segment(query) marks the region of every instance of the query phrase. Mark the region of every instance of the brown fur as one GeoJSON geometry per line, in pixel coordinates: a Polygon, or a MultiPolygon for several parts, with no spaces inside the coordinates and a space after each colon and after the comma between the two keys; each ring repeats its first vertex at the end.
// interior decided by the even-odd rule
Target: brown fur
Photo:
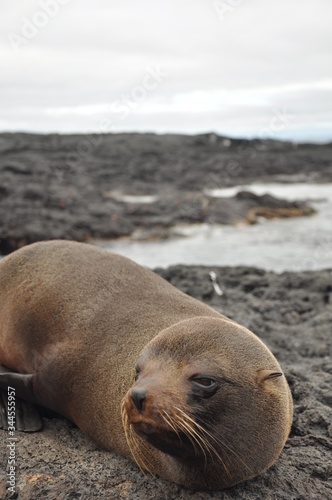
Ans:
{"type": "Polygon", "coordinates": [[[267,347],[252,333],[200,302],[182,293],[152,272],[123,257],[81,243],[54,241],[30,245],[3,259],[0,264],[0,364],[21,373],[34,373],[34,394],[40,405],[53,409],[76,423],[82,431],[101,446],[132,459],[134,454],[140,464],[167,479],[190,487],[212,489],[227,487],[261,473],[275,461],[285,444],[292,421],[292,403],[289,389],[284,376],[273,378],[281,368],[267,347]],[[191,398],[191,378],[197,371],[212,372],[229,382],[208,399],[191,398]],[[140,365],[140,374],[134,385],[148,390],[143,410],[138,412],[131,400],[131,389],[138,357],[140,365]],[[128,445],[121,419],[121,402],[124,422],[132,452],[128,445]],[[152,442],[159,438],[162,451],[152,442]],[[194,423],[197,414],[202,430],[194,423]],[[193,437],[193,428],[202,438],[193,437]],[[149,437],[145,431],[156,432],[149,437]]]}

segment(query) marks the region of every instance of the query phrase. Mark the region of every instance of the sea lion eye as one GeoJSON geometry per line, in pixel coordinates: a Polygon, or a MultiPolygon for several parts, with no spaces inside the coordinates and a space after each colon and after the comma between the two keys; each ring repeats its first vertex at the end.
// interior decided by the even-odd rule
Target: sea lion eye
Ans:
{"type": "Polygon", "coordinates": [[[220,380],[213,377],[200,375],[196,375],[190,378],[193,386],[193,395],[199,398],[199,399],[203,398],[204,399],[212,397],[218,390],[220,386],[220,380]]]}
{"type": "Polygon", "coordinates": [[[215,388],[216,384],[216,380],[215,379],[210,377],[205,377],[197,376],[191,379],[194,383],[197,386],[209,389],[215,388]]]}
{"type": "Polygon", "coordinates": [[[135,367],[136,374],[135,372],[135,376],[134,378],[135,382],[138,380],[140,372],[140,370],[138,366],[135,367]]]}

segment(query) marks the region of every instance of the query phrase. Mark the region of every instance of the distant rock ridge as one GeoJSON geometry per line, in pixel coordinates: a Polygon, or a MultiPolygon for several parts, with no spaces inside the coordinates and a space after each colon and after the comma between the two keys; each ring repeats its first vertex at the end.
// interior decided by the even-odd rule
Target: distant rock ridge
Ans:
{"type": "Polygon", "coordinates": [[[233,224],[239,222],[255,223],[259,217],[282,217],[308,215],[313,211],[303,203],[292,203],[266,195],[239,194],[232,198],[216,199],[206,194],[208,190],[259,181],[332,182],[332,144],[297,144],[269,139],[264,141],[228,138],[212,133],[193,136],[169,134],[165,135],[143,134],[76,135],[8,133],[0,134],[0,253],[6,254],[25,244],[44,239],[63,238],[86,241],[93,237],[109,239],[132,235],[136,229],[150,230],[156,235],[179,223],[198,223],[233,224]]]}

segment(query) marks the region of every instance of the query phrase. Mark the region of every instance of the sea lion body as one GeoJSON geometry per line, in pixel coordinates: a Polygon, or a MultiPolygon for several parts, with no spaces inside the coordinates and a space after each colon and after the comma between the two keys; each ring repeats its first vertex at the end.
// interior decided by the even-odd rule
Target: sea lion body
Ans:
{"type": "Polygon", "coordinates": [[[169,480],[191,487],[206,489],[221,489],[255,476],[269,467],[280,454],[289,433],[292,417],[292,404],[289,388],[279,365],[266,346],[253,334],[206,305],[184,294],[152,272],[123,257],[85,244],[62,241],[35,243],[19,250],[0,261],[0,365],[21,374],[32,374],[32,390],[36,403],[60,413],[72,421],[88,436],[102,447],[133,459],[133,455],[142,466],[169,480]],[[133,383],[137,361],[137,377],[133,383]]]}

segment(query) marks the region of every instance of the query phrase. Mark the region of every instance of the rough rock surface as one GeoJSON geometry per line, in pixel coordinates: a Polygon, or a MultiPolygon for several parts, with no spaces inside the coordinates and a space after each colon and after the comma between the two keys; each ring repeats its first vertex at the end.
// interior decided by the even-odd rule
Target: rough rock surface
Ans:
{"type": "MultiPolygon", "coordinates": [[[[332,271],[324,271],[276,274],[253,268],[240,267],[232,268],[228,267],[218,268],[174,266],[157,272],[184,291],[218,309],[230,317],[254,331],[271,349],[281,363],[290,384],[293,395],[295,408],[294,421],[290,437],[280,457],[270,470],[256,479],[223,492],[195,492],[150,476],[144,476],[133,463],[111,453],[100,450],[70,423],[61,418],[44,418],[44,430],[38,433],[26,434],[17,433],[16,452],[17,468],[16,473],[18,498],[24,500],[87,499],[187,500],[229,499],[244,500],[324,500],[332,497],[331,473],[332,425],[332,384],[331,335],[332,313],[332,271]],[[215,271],[224,294],[220,298],[214,291],[209,276],[209,271],[215,271]]],[[[5,498],[7,453],[6,448],[7,436],[5,431],[0,431],[0,499],[5,498]]]]}
{"type": "Polygon", "coordinates": [[[293,204],[268,196],[259,197],[247,192],[230,199],[214,199],[205,194],[207,190],[256,181],[307,181],[323,182],[332,180],[332,145],[300,145],[272,140],[254,141],[229,139],[210,134],[195,136],[139,134],[83,135],[57,135],[11,134],[0,134],[0,253],[5,254],[25,244],[40,240],[62,238],[85,241],[91,238],[113,238],[130,235],[138,228],[149,228],[157,238],[169,227],[179,222],[200,222],[230,224],[245,219],[253,224],[257,213],[261,216],[276,217],[311,213],[303,204],[293,204]],[[129,195],[156,195],[153,203],[124,202],[120,196],[129,195]]]}

